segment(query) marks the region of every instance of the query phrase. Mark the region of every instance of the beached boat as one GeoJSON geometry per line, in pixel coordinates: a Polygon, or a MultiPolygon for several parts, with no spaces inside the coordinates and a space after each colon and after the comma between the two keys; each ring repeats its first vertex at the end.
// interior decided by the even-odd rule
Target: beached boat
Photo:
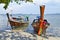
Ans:
{"type": "Polygon", "coordinates": [[[32,28],[33,27],[35,32],[36,32],[39,36],[41,32],[42,34],[42,25],[44,24],[42,24],[44,17],[44,13],[45,5],[41,5],[43,6],[40,6],[40,18],[38,19],[33,20],[32,24],[32,28]]]}
{"type": "MultiPolygon", "coordinates": [[[[43,23],[45,19],[44,18],[44,11],[45,5],[41,5],[43,6],[40,6],[40,10],[41,14],[40,12],[40,18],[38,19],[34,19],[32,23],[32,27],[33,27],[35,32],[39,35],[42,33],[43,29],[43,23]]],[[[47,25],[45,26],[47,26],[51,25],[47,22],[47,25]]],[[[46,19],[46,21],[47,21],[47,20],[46,19]]]]}
{"type": "Polygon", "coordinates": [[[25,28],[28,27],[29,24],[29,20],[28,21],[23,21],[23,20],[16,20],[16,18],[10,18],[9,14],[7,13],[7,17],[10,24],[10,25],[12,29],[23,29],[25,28]],[[15,19],[15,20],[14,20],[15,19]]]}

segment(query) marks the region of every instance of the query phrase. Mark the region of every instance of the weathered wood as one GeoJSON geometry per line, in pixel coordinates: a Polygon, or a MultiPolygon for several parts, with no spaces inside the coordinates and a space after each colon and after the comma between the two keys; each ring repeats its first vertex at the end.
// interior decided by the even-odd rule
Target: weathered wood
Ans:
{"type": "Polygon", "coordinates": [[[24,22],[14,21],[11,20],[8,13],[7,14],[8,20],[10,24],[10,25],[13,29],[13,25],[15,27],[27,27],[29,23],[28,22],[24,22]]]}
{"type": "Polygon", "coordinates": [[[44,18],[44,13],[45,5],[41,5],[43,6],[40,6],[40,23],[38,33],[38,35],[41,35],[42,33],[43,22],[44,18]]]}

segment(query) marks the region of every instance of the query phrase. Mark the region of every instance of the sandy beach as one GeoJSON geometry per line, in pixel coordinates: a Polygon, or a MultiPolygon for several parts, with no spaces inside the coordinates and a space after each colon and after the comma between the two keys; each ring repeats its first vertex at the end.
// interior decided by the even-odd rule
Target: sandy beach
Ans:
{"type": "Polygon", "coordinates": [[[44,37],[36,35],[37,34],[33,34],[21,31],[22,30],[17,31],[19,30],[7,30],[3,31],[0,31],[0,40],[60,40],[60,37],[58,37],[48,36],[48,39],[44,37]]]}

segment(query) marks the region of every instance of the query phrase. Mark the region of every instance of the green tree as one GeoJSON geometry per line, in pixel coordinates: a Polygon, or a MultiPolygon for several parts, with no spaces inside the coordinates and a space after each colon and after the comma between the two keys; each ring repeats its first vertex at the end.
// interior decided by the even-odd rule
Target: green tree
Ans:
{"type": "Polygon", "coordinates": [[[6,9],[10,2],[10,0],[0,0],[0,3],[4,3],[5,4],[4,8],[6,9]]]}
{"type": "MultiPolygon", "coordinates": [[[[4,3],[5,4],[4,9],[8,9],[7,8],[10,2],[12,2],[12,0],[4,0],[0,0],[0,3],[4,3]]],[[[25,0],[13,0],[14,1],[18,4],[21,4],[17,2],[21,1],[25,1],[25,0]]],[[[26,0],[26,3],[27,1],[32,2],[34,1],[31,0],[26,0]]]]}
{"type": "Polygon", "coordinates": [[[29,1],[29,2],[33,2],[33,0],[26,0],[26,2],[29,1]]]}

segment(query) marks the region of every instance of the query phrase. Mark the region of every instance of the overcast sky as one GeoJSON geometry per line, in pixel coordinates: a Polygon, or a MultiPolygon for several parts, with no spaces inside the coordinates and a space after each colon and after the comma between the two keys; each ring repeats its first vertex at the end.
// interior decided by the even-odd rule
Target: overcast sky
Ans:
{"type": "Polygon", "coordinates": [[[7,9],[6,11],[3,7],[4,5],[5,4],[0,4],[0,14],[3,14],[1,13],[6,14],[6,12],[7,12],[15,14],[21,13],[24,14],[39,14],[40,13],[39,8],[40,5],[44,4],[45,6],[45,14],[55,14],[53,13],[57,14],[55,13],[60,13],[60,0],[33,0],[33,3],[29,3],[28,1],[28,3],[22,2],[21,5],[19,5],[14,2],[9,4],[8,8],[7,9]]]}

